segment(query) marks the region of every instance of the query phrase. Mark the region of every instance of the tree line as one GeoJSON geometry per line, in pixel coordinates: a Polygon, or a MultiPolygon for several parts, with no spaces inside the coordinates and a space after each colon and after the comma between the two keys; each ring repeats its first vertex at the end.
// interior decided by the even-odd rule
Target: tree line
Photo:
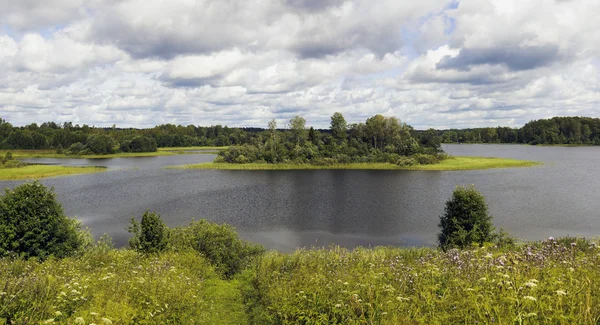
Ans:
{"type": "Polygon", "coordinates": [[[219,146],[226,146],[250,142],[254,133],[261,130],[253,128],[231,128],[219,125],[205,127],[190,125],[186,126],[166,124],[144,129],[110,127],[106,128],[75,124],[68,122],[61,124],[53,122],[45,122],[40,125],[34,123],[21,127],[14,126],[5,120],[0,118],[0,149],[45,149],[56,150],[60,153],[81,154],[108,154],[116,151],[129,152],[154,152],[159,147],[219,146]]]}
{"type": "Polygon", "coordinates": [[[463,129],[433,130],[437,136],[441,137],[442,143],[509,143],[530,144],[534,145],[539,144],[558,144],[591,145],[600,145],[600,119],[587,117],[555,117],[548,119],[532,120],[520,128],[496,127],[463,129]]]}

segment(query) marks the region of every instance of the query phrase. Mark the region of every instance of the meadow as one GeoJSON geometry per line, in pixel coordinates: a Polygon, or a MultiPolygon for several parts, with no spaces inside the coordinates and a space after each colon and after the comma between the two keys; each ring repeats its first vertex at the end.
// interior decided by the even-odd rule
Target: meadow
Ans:
{"type": "Polygon", "coordinates": [[[432,248],[400,248],[384,247],[349,250],[339,247],[303,249],[287,254],[271,251],[258,256],[245,268],[231,279],[223,277],[208,260],[195,251],[167,251],[153,255],[140,254],[131,250],[97,246],[80,255],[60,260],[50,259],[43,262],[6,258],[0,260],[0,324],[218,324],[596,324],[600,319],[600,254],[595,241],[571,238],[524,244],[509,248],[476,247],[472,249],[443,251],[432,248]]]}

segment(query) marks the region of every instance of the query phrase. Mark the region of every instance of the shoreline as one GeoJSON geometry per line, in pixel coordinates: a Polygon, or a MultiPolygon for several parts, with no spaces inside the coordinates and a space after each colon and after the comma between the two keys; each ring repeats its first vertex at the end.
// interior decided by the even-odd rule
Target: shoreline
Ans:
{"type": "Polygon", "coordinates": [[[541,162],[503,158],[458,156],[446,159],[436,164],[402,167],[389,163],[359,163],[341,164],[321,166],[306,164],[280,164],[258,163],[239,164],[221,163],[206,163],[190,165],[164,167],[170,169],[191,169],[234,170],[398,170],[421,171],[448,171],[471,170],[480,170],[498,168],[505,168],[528,167],[543,165],[541,162]]]}

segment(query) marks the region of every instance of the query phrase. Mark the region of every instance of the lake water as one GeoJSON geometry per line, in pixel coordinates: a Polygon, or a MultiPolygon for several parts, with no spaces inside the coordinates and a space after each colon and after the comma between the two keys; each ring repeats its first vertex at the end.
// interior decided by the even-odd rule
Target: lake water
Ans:
{"type": "MultiPolygon", "coordinates": [[[[168,170],[161,167],[211,161],[216,156],[207,154],[130,158],[100,159],[31,159],[30,162],[107,166],[110,170],[103,173],[45,179],[42,183],[54,187],[68,216],[77,216],[97,236],[107,232],[119,246],[126,244],[128,235],[125,229],[132,215],[138,217],[146,210],[159,212],[169,226],[183,225],[194,219],[205,219],[233,224],[244,238],[261,243],[268,248],[288,251],[304,246],[337,244],[347,247],[385,245],[408,246],[436,245],[437,224],[446,202],[456,185],[474,184],[486,197],[495,224],[519,239],[532,240],[568,235],[596,236],[600,231],[600,147],[543,147],[512,145],[443,145],[446,151],[454,155],[493,156],[541,161],[545,164],[539,167],[466,171],[356,171],[349,170],[277,171],[168,170]]],[[[0,181],[0,188],[13,187],[24,181],[0,181]]]]}

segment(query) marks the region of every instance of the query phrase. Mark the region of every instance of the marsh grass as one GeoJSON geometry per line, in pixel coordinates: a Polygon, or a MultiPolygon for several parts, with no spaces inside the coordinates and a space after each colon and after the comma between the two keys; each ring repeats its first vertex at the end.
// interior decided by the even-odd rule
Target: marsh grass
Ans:
{"type": "Polygon", "coordinates": [[[103,167],[88,167],[66,166],[44,165],[27,165],[27,166],[15,168],[0,168],[0,180],[12,180],[35,179],[50,177],[62,176],[78,174],[86,174],[106,171],[107,169],[103,167]]]}
{"type": "Polygon", "coordinates": [[[257,163],[238,164],[222,163],[206,163],[182,166],[173,166],[167,168],[198,169],[240,170],[315,170],[319,169],[350,170],[413,170],[436,171],[473,170],[481,169],[523,167],[529,167],[539,165],[540,163],[532,161],[510,159],[505,158],[470,157],[462,156],[446,158],[440,162],[435,164],[401,167],[397,165],[389,163],[356,163],[325,165],[297,164],[279,164],[257,163]]]}

